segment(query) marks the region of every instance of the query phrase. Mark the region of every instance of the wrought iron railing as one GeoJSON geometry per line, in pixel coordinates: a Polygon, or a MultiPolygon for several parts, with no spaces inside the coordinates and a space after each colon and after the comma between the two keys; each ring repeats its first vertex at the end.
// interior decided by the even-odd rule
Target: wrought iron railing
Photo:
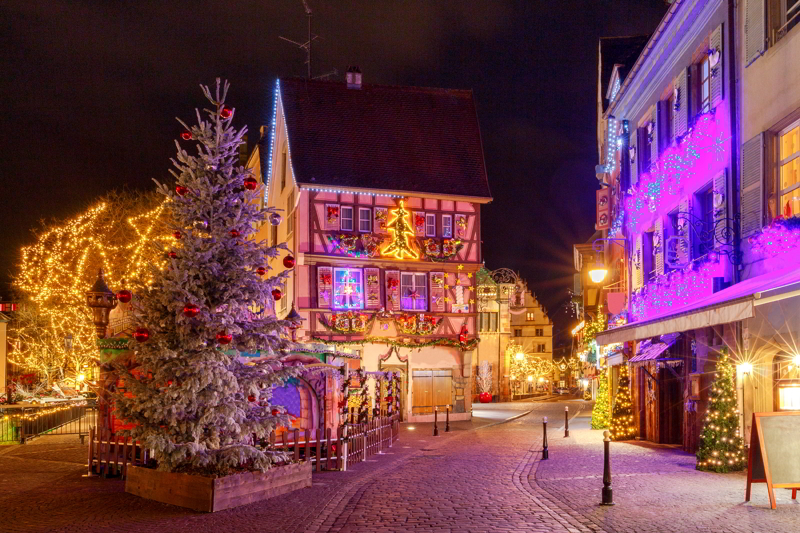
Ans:
{"type": "Polygon", "coordinates": [[[83,439],[89,432],[89,427],[95,424],[96,413],[94,400],[79,399],[81,400],[64,400],[41,405],[32,405],[28,404],[0,406],[0,444],[23,444],[33,438],[41,436],[64,435],[76,435],[83,439]]]}

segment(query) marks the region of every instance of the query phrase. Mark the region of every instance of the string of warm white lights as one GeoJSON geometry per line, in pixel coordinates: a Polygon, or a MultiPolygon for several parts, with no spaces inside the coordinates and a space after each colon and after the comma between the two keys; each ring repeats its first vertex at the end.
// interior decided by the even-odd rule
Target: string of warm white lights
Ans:
{"type": "Polygon", "coordinates": [[[36,243],[23,249],[19,273],[14,280],[14,285],[27,298],[11,325],[9,336],[13,348],[8,357],[12,363],[38,374],[49,383],[60,376],[72,382],[89,366],[96,353],[94,328],[85,303],[85,293],[96,280],[98,268],[102,268],[108,285],[117,289],[132,289],[151,283],[151,266],[161,267],[166,263],[154,243],[173,241],[160,223],[167,205],[153,196],[135,196],[127,194],[112,194],[83,213],[56,225],[52,225],[39,234],[36,243]]]}

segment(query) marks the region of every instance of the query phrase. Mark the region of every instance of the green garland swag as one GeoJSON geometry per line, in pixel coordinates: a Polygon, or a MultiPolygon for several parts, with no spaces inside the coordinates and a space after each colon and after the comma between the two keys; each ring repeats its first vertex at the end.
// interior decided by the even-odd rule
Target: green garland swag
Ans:
{"type": "Polygon", "coordinates": [[[331,340],[313,336],[311,340],[328,345],[362,345],[370,343],[383,344],[389,345],[398,348],[418,348],[434,346],[443,346],[461,349],[463,351],[473,350],[477,345],[480,339],[476,338],[469,340],[463,344],[456,340],[452,339],[442,338],[416,343],[408,343],[397,341],[382,337],[366,337],[362,339],[348,340],[331,340]]]}

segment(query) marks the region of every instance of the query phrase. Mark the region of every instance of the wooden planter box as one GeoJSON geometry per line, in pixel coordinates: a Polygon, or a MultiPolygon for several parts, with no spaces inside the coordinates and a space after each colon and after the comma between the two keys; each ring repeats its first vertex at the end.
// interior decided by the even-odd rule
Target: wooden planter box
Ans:
{"type": "Polygon", "coordinates": [[[312,466],[310,462],[304,462],[275,467],[264,473],[258,472],[237,474],[220,478],[213,478],[187,474],[166,472],[138,466],[129,466],[125,488],[126,492],[148,499],[205,512],[214,512],[256,502],[312,485],[312,466]]]}

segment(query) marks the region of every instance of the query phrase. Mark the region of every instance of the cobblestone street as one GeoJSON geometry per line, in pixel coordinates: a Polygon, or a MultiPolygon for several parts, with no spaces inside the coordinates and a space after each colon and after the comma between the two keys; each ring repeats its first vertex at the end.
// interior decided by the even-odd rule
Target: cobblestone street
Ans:
{"type": "Polygon", "coordinates": [[[481,418],[452,424],[452,431],[437,438],[431,437],[431,424],[404,425],[395,447],[345,472],[314,474],[314,487],[259,503],[210,515],[143,500],[125,493],[122,481],[83,478],[86,448],[75,441],[57,442],[41,438],[25,446],[0,449],[0,532],[69,532],[126,531],[149,532],[218,531],[255,532],[274,531],[397,532],[418,530],[463,532],[596,531],[623,532],[654,531],[746,531],[795,532],[800,530],[800,504],[789,499],[789,491],[777,489],[778,510],[770,511],[765,485],[754,485],[752,502],[744,504],[745,475],[700,473],[694,469],[694,458],[673,448],[634,443],[611,443],[615,507],[598,507],[602,478],[602,434],[588,429],[589,405],[579,401],[511,404],[474,412],[481,418]],[[542,416],[550,416],[550,460],[540,461],[542,416]],[[563,415],[565,403],[573,415],[570,438],[563,438],[563,415]]]}

